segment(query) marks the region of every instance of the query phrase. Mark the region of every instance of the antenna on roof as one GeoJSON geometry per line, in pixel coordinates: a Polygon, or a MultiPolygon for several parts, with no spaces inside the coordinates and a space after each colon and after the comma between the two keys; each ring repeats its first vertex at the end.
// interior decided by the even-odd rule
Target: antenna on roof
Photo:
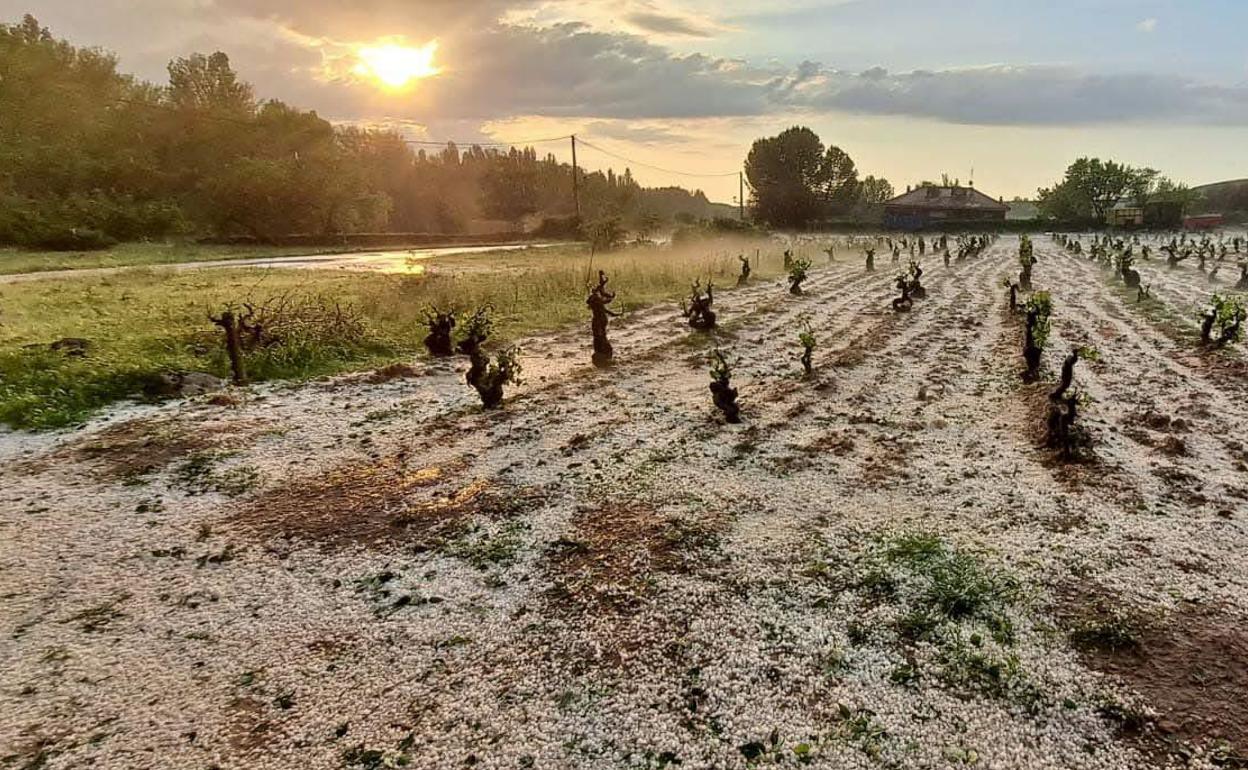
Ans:
{"type": "Polygon", "coordinates": [[[973,183],[974,175],[974,167],[972,163],[970,172],[970,176],[968,182],[968,186],[972,188],[974,187],[974,181],[973,183]]]}

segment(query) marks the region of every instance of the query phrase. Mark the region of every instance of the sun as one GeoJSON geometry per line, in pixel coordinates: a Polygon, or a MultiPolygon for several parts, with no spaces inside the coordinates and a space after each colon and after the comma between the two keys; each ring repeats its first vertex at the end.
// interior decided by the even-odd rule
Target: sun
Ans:
{"type": "Polygon", "coordinates": [[[361,47],[355,52],[358,62],[354,69],[356,74],[374,79],[386,88],[394,90],[402,89],[414,81],[438,75],[441,70],[435,65],[433,60],[438,48],[437,40],[423,46],[413,47],[392,43],[386,43],[361,47]]]}

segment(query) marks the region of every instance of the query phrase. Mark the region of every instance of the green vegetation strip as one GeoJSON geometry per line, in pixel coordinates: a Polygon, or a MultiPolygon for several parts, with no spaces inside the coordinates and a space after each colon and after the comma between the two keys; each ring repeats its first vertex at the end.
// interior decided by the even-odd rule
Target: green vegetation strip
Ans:
{"type": "MultiPolygon", "coordinates": [[[[77,424],[112,402],[143,395],[163,373],[203,371],[225,378],[230,371],[220,334],[207,318],[228,303],[270,304],[283,299],[294,314],[319,308],[307,317],[321,319],[326,308],[341,308],[349,323],[294,323],[282,343],[250,352],[246,365],[252,381],[299,380],[370,367],[423,354],[424,310],[429,304],[466,310],[492,304],[497,342],[584,321],[588,351],[588,313],[585,303],[591,271],[606,269],[624,311],[684,296],[694,278],[711,276],[722,285],[730,285],[739,267],[735,254],[766,244],[714,242],[697,243],[682,250],[639,247],[589,258],[582,246],[438,258],[424,275],[395,275],[342,271],[279,269],[220,269],[184,272],[137,269],[104,276],[58,277],[31,283],[0,285],[0,422],[21,429],[53,429],[77,424]],[[85,352],[50,349],[51,344],[70,337],[87,341],[85,352]]],[[[759,279],[781,274],[779,257],[770,253],[756,269],[759,279]]]]}

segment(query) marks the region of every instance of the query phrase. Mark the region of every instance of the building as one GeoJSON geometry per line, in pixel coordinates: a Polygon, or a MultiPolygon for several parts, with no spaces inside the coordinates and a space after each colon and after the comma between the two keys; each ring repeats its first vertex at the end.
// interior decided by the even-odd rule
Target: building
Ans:
{"type": "Polygon", "coordinates": [[[1189,230],[1214,229],[1221,227],[1225,224],[1225,219],[1222,214],[1205,214],[1185,217],[1183,221],[1184,228],[1189,230]]]}
{"type": "Polygon", "coordinates": [[[1106,213],[1106,224],[1112,227],[1138,227],[1143,225],[1145,220],[1145,213],[1144,208],[1126,200],[1121,200],[1106,213]]]}
{"type": "Polygon", "coordinates": [[[914,230],[940,226],[1005,221],[1010,207],[969,186],[945,186],[925,185],[909,191],[886,202],[884,222],[885,226],[893,229],[914,230]]]}

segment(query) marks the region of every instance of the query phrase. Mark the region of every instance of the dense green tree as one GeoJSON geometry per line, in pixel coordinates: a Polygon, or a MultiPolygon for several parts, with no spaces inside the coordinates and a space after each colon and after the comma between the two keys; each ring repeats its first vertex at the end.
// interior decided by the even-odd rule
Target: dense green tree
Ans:
{"type": "MultiPolygon", "coordinates": [[[[861,201],[864,190],[854,162],[846,152],[835,146],[825,148],[819,137],[807,127],[793,127],[776,136],[755,140],[746,160],[745,171],[752,195],[751,204],[756,220],[769,225],[781,227],[802,227],[819,218],[848,212],[861,201]]],[[[869,194],[878,196],[881,189],[878,181],[874,179],[869,194]]]]}
{"type": "Polygon", "coordinates": [[[859,190],[859,199],[866,204],[878,204],[883,203],[895,197],[895,191],[892,185],[887,179],[868,176],[861,182],[859,190]]]}
{"type": "Polygon", "coordinates": [[[746,159],[745,171],[752,193],[752,205],[756,219],[769,225],[784,227],[802,227],[820,213],[821,194],[824,186],[824,162],[825,148],[817,135],[806,127],[793,127],[776,136],[755,141],[746,159]]]}
{"type": "Polygon", "coordinates": [[[188,57],[175,59],[168,66],[170,104],[179,109],[198,111],[209,111],[246,117],[254,110],[255,102],[252,88],[238,79],[226,54],[218,51],[208,56],[197,53],[188,57]]]}
{"type": "Polygon", "coordinates": [[[1038,191],[1037,204],[1043,215],[1064,222],[1096,221],[1103,222],[1109,211],[1122,200],[1142,207],[1151,202],[1179,202],[1186,208],[1195,198],[1185,185],[1178,184],[1151,168],[1137,168],[1111,161],[1103,161],[1097,158],[1080,158],[1069,166],[1062,181],[1050,188],[1042,188],[1038,191]]]}
{"type": "Polygon", "coordinates": [[[1091,219],[1102,221],[1116,204],[1125,199],[1131,200],[1141,205],[1147,201],[1151,188],[1158,176],[1158,171],[1149,168],[1139,169],[1112,161],[1103,161],[1098,158],[1079,158],[1069,166],[1062,181],[1051,188],[1043,188],[1038,191],[1038,204],[1045,215],[1061,220],[1074,221],[1091,219]]]}
{"type": "Polygon", "coordinates": [[[822,201],[826,210],[830,211],[843,210],[854,204],[858,198],[860,186],[856,165],[847,153],[838,147],[830,145],[825,151],[822,163],[819,187],[822,201]]]}

